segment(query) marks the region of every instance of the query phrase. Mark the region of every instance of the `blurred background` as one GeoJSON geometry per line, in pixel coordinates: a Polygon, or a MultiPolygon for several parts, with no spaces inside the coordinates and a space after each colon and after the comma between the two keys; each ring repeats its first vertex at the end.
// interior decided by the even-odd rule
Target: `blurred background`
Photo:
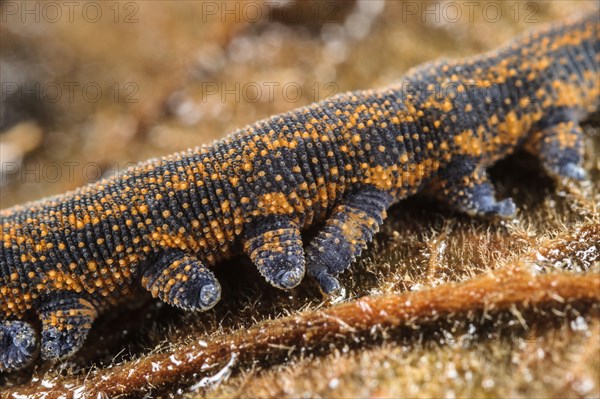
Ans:
{"type": "MultiPolygon", "coordinates": [[[[69,190],[123,170],[133,163],[211,142],[244,125],[349,90],[381,87],[399,80],[409,68],[434,59],[469,56],[495,48],[521,32],[577,12],[597,12],[598,1],[381,1],[377,0],[169,1],[113,1],[21,2],[1,0],[0,5],[0,209],[69,190]]],[[[238,365],[230,380],[190,393],[176,381],[164,390],[165,397],[205,397],[417,396],[426,397],[597,397],[600,391],[600,314],[575,307],[562,313],[502,314],[482,328],[483,317],[469,315],[425,329],[411,325],[407,334],[367,345],[353,343],[334,346],[324,353],[303,347],[300,357],[275,357],[267,362],[238,365]]],[[[600,231],[598,208],[600,201],[600,142],[597,123],[586,126],[586,167],[591,179],[578,195],[556,186],[527,155],[519,154],[491,171],[500,197],[514,196],[520,212],[512,223],[496,224],[457,215],[421,199],[404,201],[393,209],[380,234],[354,267],[341,276],[350,300],[361,296],[416,291],[445,283],[460,282],[516,262],[536,260],[543,271],[599,272],[600,255],[586,247],[600,231]],[[572,251],[546,264],[535,256],[540,246],[563,242],[572,251]]],[[[149,301],[136,310],[118,309],[97,322],[84,350],[63,364],[9,377],[0,375],[0,388],[29,383],[31,389],[57,385],[72,371],[78,376],[116,362],[128,362],[199,339],[244,330],[265,320],[330,305],[310,280],[288,293],[270,287],[243,258],[214,270],[223,285],[223,299],[213,310],[199,314],[184,312],[149,301]]]]}
{"type": "Polygon", "coordinates": [[[2,95],[0,106],[0,208],[68,190],[123,169],[135,162],[210,142],[253,121],[316,101],[341,91],[382,86],[397,81],[408,68],[435,58],[465,56],[491,49],[526,28],[594,5],[594,1],[512,2],[448,2],[356,0],[346,1],[279,0],[275,1],[218,1],[26,2],[1,1],[0,48],[0,76],[2,95]]]}

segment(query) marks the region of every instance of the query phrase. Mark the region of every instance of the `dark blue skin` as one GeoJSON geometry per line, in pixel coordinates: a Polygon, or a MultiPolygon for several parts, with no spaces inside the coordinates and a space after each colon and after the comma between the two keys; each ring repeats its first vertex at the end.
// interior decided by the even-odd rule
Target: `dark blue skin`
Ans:
{"type": "Polygon", "coordinates": [[[584,179],[582,133],[578,123],[600,107],[600,49],[598,19],[588,15],[538,29],[495,51],[473,58],[422,65],[407,73],[404,83],[381,89],[346,93],[245,127],[213,145],[143,163],[122,175],[57,197],[2,211],[0,253],[0,371],[27,367],[39,353],[44,360],[64,359],[81,347],[98,314],[131,299],[140,285],[168,304],[190,310],[207,310],[219,300],[222,288],[210,269],[221,260],[241,253],[248,255],[269,284],[286,290],[298,286],[306,272],[317,281],[324,292],[329,294],[341,289],[336,276],[348,268],[377,231],[392,204],[423,190],[437,197],[450,208],[479,217],[512,218],[517,210],[511,198],[498,201],[485,169],[522,146],[539,157],[547,172],[556,177],[584,179]],[[42,321],[41,342],[24,317],[33,313],[42,321]],[[323,226],[305,249],[302,243],[302,231],[316,225],[323,226]],[[469,90],[444,91],[441,97],[434,87],[469,86],[469,90]]]}

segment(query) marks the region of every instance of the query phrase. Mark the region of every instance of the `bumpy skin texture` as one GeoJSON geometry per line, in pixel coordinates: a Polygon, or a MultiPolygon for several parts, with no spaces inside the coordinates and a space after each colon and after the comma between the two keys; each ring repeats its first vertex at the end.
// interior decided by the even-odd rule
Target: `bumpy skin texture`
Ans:
{"type": "Polygon", "coordinates": [[[600,98],[599,17],[592,15],[542,27],[493,52],[463,60],[438,62],[414,68],[400,84],[386,88],[344,94],[250,125],[211,145],[142,164],[124,174],[64,195],[4,210],[1,214],[0,273],[0,370],[15,370],[30,364],[40,351],[42,359],[64,358],[80,348],[97,314],[132,297],[140,286],[168,304],[192,310],[207,310],[219,300],[222,289],[209,268],[221,260],[240,253],[247,254],[270,284],[287,290],[298,285],[306,272],[315,278],[327,294],[340,288],[336,276],[348,267],[374,235],[390,205],[421,190],[434,194],[454,209],[474,215],[511,218],[516,210],[511,198],[496,202],[485,168],[523,146],[539,156],[546,170],[554,176],[582,179],[582,134],[577,122],[598,109],[600,98]],[[306,249],[302,246],[301,231],[318,223],[323,227],[306,249]],[[41,318],[41,341],[25,319],[33,314],[41,318]]]}

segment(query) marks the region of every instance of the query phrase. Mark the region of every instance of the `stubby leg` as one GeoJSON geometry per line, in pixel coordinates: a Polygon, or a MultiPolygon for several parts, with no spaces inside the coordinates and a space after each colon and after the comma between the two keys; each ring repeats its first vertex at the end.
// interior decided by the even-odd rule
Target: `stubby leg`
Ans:
{"type": "Polygon", "coordinates": [[[35,331],[32,326],[28,323],[20,321],[0,321],[0,371],[11,371],[20,369],[30,364],[34,359],[36,355],[38,342],[35,331]]]}
{"type": "Polygon", "coordinates": [[[40,316],[42,323],[41,355],[43,359],[48,360],[60,359],[68,356],[80,349],[93,323],[97,316],[97,311],[91,303],[83,299],[69,296],[62,297],[50,300],[42,304],[40,308],[40,316]]]}
{"type": "Polygon", "coordinates": [[[359,256],[366,244],[372,240],[386,216],[386,210],[392,202],[392,195],[373,188],[367,187],[349,195],[338,205],[320,233],[315,238],[307,249],[308,273],[317,279],[323,291],[328,294],[340,289],[339,283],[335,276],[349,267],[353,260],[359,256]]]}
{"type": "Polygon", "coordinates": [[[221,293],[221,287],[214,274],[195,257],[178,250],[171,250],[162,254],[156,263],[145,271],[142,278],[142,284],[153,296],[173,306],[188,310],[207,310],[211,308],[219,301],[221,293]]]}
{"type": "Polygon", "coordinates": [[[299,285],[305,273],[304,251],[298,226],[285,216],[270,216],[255,220],[244,234],[244,249],[265,279],[274,286],[283,289],[289,289],[299,285]]]}
{"type": "Polygon", "coordinates": [[[547,173],[554,177],[564,177],[578,180],[582,180],[586,178],[586,174],[581,166],[583,159],[583,132],[579,125],[574,121],[565,121],[549,127],[533,135],[532,139],[525,147],[535,155],[539,157],[547,173]]]}
{"type": "Polygon", "coordinates": [[[489,217],[510,218],[514,216],[516,211],[516,207],[511,197],[497,202],[495,195],[495,191],[488,178],[486,171],[475,160],[467,159],[452,161],[441,173],[439,180],[435,182],[434,190],[436,197],[452,209],[474,216],[489,217]]]}

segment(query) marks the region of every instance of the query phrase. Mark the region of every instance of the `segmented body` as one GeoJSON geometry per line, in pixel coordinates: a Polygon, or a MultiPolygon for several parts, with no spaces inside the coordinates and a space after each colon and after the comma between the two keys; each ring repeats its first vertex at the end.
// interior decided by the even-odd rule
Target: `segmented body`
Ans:
{"type": "MultiPolygon", "coordinates": [[[[496,202],[484,169],[522,146],[539,155],[546,169],[554,175],[582,178],[581,164],[582,146],[578,122],[597,109],[600,101],[598,16],[575,18],[534,31],[493,52],[464,60],[441,61],[415,68],[399,84],[381,89],[347,93],[250,125],[211,145],[140,164],[122,175],[93,184],[67,194],[1,211],[0,274],[0,345],[4,328],[4,348],[18,347],[17,331],[30,331],[19,320],[29,311],[39,311],[43,321],[42,354],[45,358],[62,357],[79,347],[97,313],[134,295],[140,284],[168,303],[190,309],[203,309],[214,305],[221,291],[208,269],[224,258],[246,252],[269,282],[284,289],[298,285],[306,267],[327,293],[338,287],[334,275],[344,270],[371,238],[391,204],[424,189],[435,194],[453,208],[473,214],[509,217],[515,212],[511,200],[496,202]],[[299,233],[307,227],[324,222],[325,227],[304,253],[299,233]],[[80,331],[82,336],[69,336],[68,330],[80,331]]],[[[23,360],[17,355],[0,356],[0,369],[18,368],[29,362],[30,339],[23,344],[23,360]]]]}

